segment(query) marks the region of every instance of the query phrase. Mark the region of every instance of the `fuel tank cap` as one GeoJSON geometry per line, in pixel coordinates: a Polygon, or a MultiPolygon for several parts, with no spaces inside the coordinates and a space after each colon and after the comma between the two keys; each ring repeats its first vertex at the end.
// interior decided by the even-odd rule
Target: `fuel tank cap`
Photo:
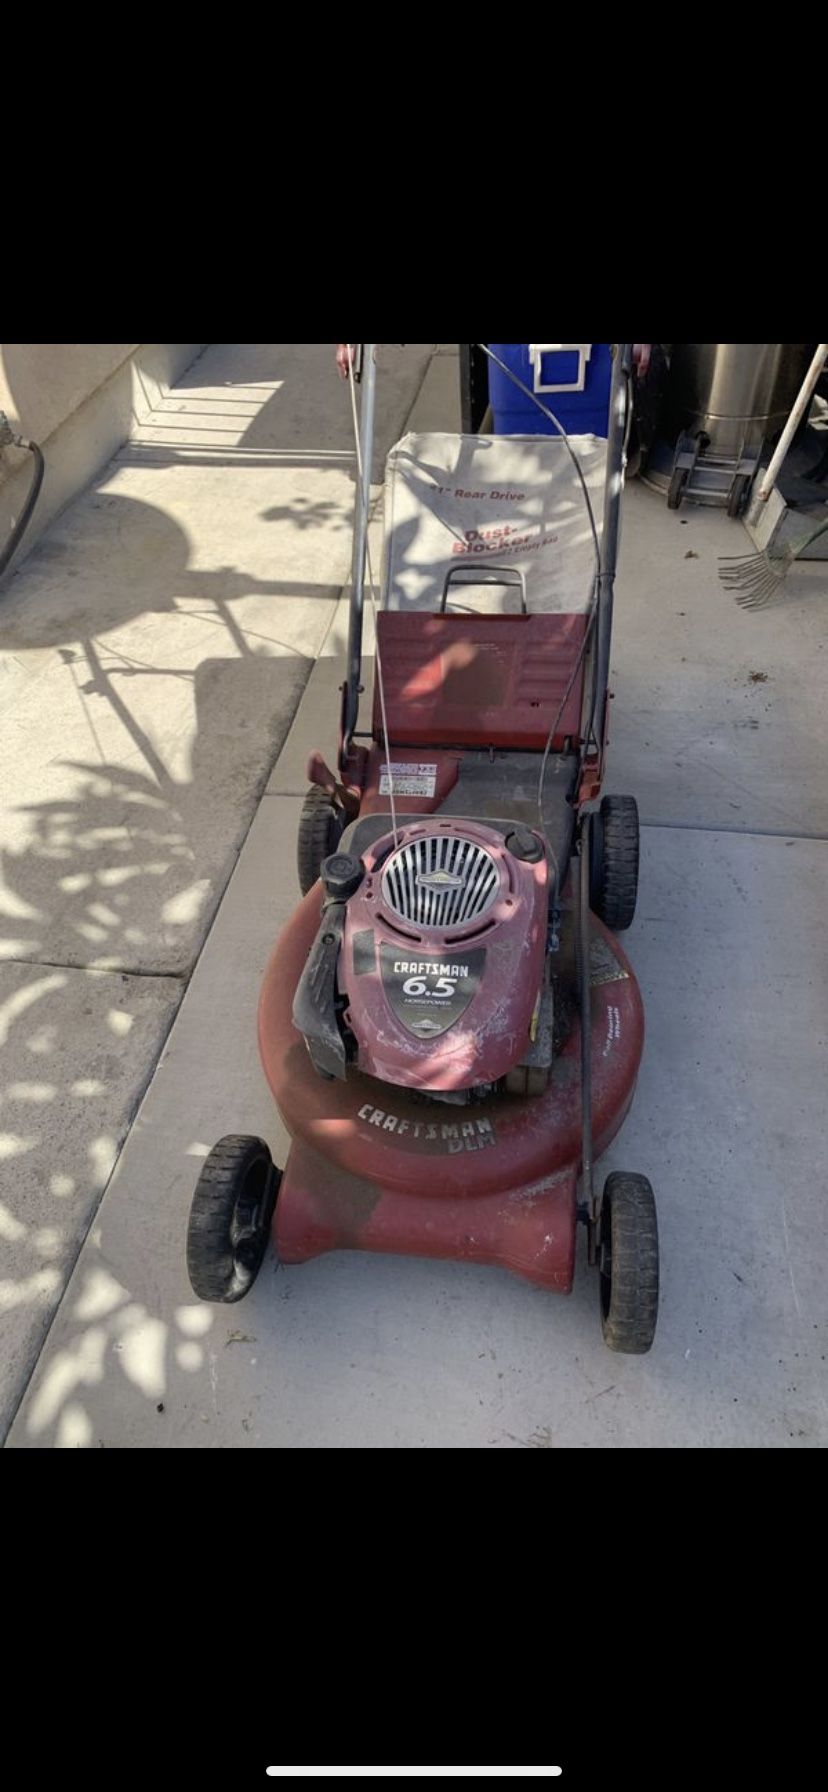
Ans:
{"type": "Polygon", "coordinates": [[[506,849],[516,858],[528,862],[538,862],[544,857],[544,849],[542,843],[534,832],[527,827],[519,826],[506,835],[505,840],[506,849]]]}
{"type": "Polygon", "coordinates": [[[344,901],[350,898],[362,882],[364,875],[364,866],[361,858],[349,853],[335,853],[330,855],[322,862],[320,874],[327,896],[336,901],[344,901]]]}

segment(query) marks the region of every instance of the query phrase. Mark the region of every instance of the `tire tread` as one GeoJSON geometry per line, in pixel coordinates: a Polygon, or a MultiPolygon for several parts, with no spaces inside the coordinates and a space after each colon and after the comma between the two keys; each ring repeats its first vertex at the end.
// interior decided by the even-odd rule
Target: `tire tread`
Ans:
{"type": "Polygon", "coordinates": [[[307,790],[300,817],[297,841],[297,870],[302,896],[307,895],[319,879],[321,864],[328,855],[336,850],[343,830],[344,818],[340,809],[325,790],[313,785],[307,790]]]}
{"type": "Polygon", "coordinates": [[[204,1162],[194,1193],[189,1216],[186,1248],[187,1270],[194,1291],[201,1300],[224,1303],[242,1298],[252,1284],[258,1269],[241,1273],[235,1261],[231,1240],[231,1226],[236,1203],[239,1180],[264,1154],[270,1166],[272,1186],[267,1200],[271,1218],[278,1187],[278,1177],[266,1141],[249,1135],[225,1135],[213,1148],[204,1162]]]}
{"type": "Polygon", "coordinates": [[[610,1215],[612,1257],[608,1311],[602,1291],[602,1325],[604,1340],[610,1349],[627,1354],[644,1354],[651,1348],[657,1324],[659,1288],[659,1255],[657,1217],[653,1190],[646,1177],[617,1171],[607,1178],[603,1199],[610,1215]]]}
{"type": "Polygon", "coordinates": [[[602,848],[598,886],[592,896],[592,906],[603,921],[614,932],[624,931],[631,925],[636,909],[639,868],[639,819],[635,797],[610,795],[603,799],[600,812],[602,848]]]}

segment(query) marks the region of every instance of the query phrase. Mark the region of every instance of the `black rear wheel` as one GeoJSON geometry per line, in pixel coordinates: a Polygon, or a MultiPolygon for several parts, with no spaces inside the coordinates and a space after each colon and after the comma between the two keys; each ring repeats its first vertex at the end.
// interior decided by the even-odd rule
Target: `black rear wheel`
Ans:
{"type": "Polygon", "coordinates": [[[668,489],[667,506],[672,510],[679,510],[689,478],[689,469],[679,468],[673,472],[668,489]]]}
{"type": "Polygon", "coordinates": [[[599,813],[592,817],[590,867],[590,906],[606,926],[617,932],[622,931],[631,925],[636,909],[639,863],[639,823],[637,805],[634,797],[611,795],[603,799],[599,813]]]}
{"type": "Polygon", "coordinates": [[[319,878],[323,860],[336,851],[344,829],[345,817],[340,807],[328,793],[317,786],[311,786],[306,794],[300,818],[297,845],[297,867],[300,886],[303,895],[307,895],[319,878]]]}
{"type": "Polygon", "coordinates": [[[206,1158],[193,1195],[187,1237],[187,1269],[194,1292],[201,1300],[224,1303],[239,1301],[250,1289],[259,1271],[267,1246],[281,1177],[265,1141],[251,1136],[229,1135],[220,1140],[206,1158]]]}
{"type": "Polygon", "coordinates": [[[752,476],[746,474],[735,476],[729,491],[726,508],[728,516],[732,518],[738,518],[745,509],[752,476]]]}
{"type": "Polygon", "coordinates": [[[614,1173],[608,1177],[604,1190],[601,1215],[601,1243],[598,1254],[603,1340],[612,1351],[629,1354],[644,1354],[651,1348],[655,1334],[658,1310],[659,1272],[658,1232],[654,1193],[647,1177],[628,1173],[614,1173]]]}

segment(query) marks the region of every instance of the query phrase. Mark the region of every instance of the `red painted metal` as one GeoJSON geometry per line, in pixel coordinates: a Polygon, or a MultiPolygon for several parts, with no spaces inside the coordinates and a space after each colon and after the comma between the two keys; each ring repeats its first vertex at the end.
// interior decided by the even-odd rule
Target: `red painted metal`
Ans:
{"type": "MultiPolygon", "coordinates": [[[[545,1287],[565,1291],[571,1285],[576,1221],[576,1182],[581,1156],[580,1029],[577,1020],[554,1063],[547,1093],[530,1099],[501,1095],[457,1109],[350,1070],[346,1082],[322,1080],[313,1069],[304,1041],[292,1025],[292,998],[318,926],[321,894],[317,886],[299,906],[280,937],[266,971],[259,1004],[259,1046],[267,1079],[293,1142],[280,1189],[274,1224],[276,1246],[285,1262],[297,1262],[334,1248],[355,1248],[498,1263],[545,1287]]],[[[643,1043],[643,1009],[637,984],[617,939],[593,916],[593,942],[600,942],[593,977],[591,1018],[594,1151],[599,1156],[620,1127],[632,1099],[643,1043]]]]}
{"type": "MultiPolygon", "coordinates": [[[[491,615],[430,615],[383,611],[378,618],[389,739],[396,745],[497,746],[518,750],[542,750],[546,745],[550,724],[564,695],[583,640],[587,618],[578,612],[517,616],[491,615]]],[[[567,737],[579,739],[584,669],[580,668],[552,743],[560,748],[567,737]]],[[[378,692],[375,686],[373,727],[376,738],[382,734],[378,692]]]]}
{"type": "Polygon", "coordinates": [[[282,1263],[295,1265],[332,1250],[345,1249],[477,1262],[506,1268],[552,1292],[569,1293],[573,1282],[576,1233],[576,1179],[573,1171],[565,1171],[526,1188],[511,1187],[494,1194],[482,1194],[466,1158],[468,1183],[462,1195],[442,1191],[432,1179],[420,1186],[417,1198],[348,1174],[300,1140],[294,1141],[281,1183],[273,1228],[274,1246],[282,1263]]]}
{"type": "MultiPolygon", "coordinates": [[[[528,1043],[531,1020],[542,979],[547,936],[548,870],[545,856],[537,863],[516,860],[505,848],[503,836],[479,823],[457,822],[437,816],[433,821],[406,828],[399,836],[400,846],[440,834],[471,840],[486,850],[500,870],[500,888],[485,916],[446,931],[403,924],[382,898],[382,868],[394,838],[387,833],[363,853],[366,879],[349,902],[339,968],[339,987],[350,1003],[344,1018],[358,1041],[358,1068],[393,1087],[403,1084],[415,1090],[460,1090],[502,1077],[514,1066],[521,1038],[528,1043]],[[480,961],[480,976],[468,981],[477,985],[461,1015],[439,1037],[419,1037],[408,1028],[389,1000],[382,974],[382,955],[392,962],[400,980],[422,965],[446,962],[446,978],[452,979],[452,960],[466,961],[470,950],[480,961]],[[366,933],[371,942],[372,968],[357,969],[354,952],[366,933]]],[[[462,982],[450,987],[462,991],[462,982]]]]}

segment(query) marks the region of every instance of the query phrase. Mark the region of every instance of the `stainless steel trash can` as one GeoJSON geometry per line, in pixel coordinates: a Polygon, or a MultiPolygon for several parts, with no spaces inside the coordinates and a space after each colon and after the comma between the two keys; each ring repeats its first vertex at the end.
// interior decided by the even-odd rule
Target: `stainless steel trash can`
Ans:
{"type": "Polygon", "coordinates": [[[815,344],[681,344],[672,346],[665,416],[666,434],[674,443],[681,431],[692,436],[703,431],[715,453],[736,456],[778,434],[786,421],[811,361],[815,344]]]}

